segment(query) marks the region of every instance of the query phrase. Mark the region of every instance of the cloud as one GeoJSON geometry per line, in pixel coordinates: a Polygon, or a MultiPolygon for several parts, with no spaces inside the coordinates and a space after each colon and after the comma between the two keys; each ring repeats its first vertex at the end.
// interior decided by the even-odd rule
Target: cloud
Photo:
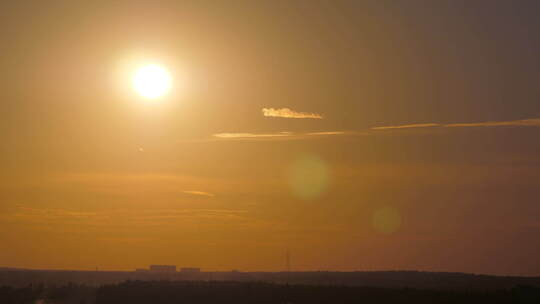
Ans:
{"type": "Polygon", "coordinates": [[[437,127],[441,128],[472,127],[492,127],[515,126],[540,126],[540,118],[533,118],[529,119],[506,121],[493,121],[483,122],[461,123],[450,123],[446,124],[434,123],[420,123],[410,124],[391,126],[387,126],[373,127],[369,129],[373,130],[387,130],[398,129],[421,128],[432,128],[437,127]]]}
{"type": "Polygon", "coordinates": [[[194,195],[203,196],[214,197],[215,195],[211,193],[200,191],[183,191],[183,193],[194,195]]]}
{"type": "Polygon", "coordinates": [[[487,122],[467,123],[457,123],[447,124],[443,127],[487,127],[510,126],[540,126],[540,118],[534,118],[532,119],[528,119],[508,121],[491,121],[487,122]]]}
{"type": "Polygon", "coordinates": [[[54,208],[34,208],[19,206],[12,212],[4,213],[0,219],[24,223],[57,224],[68,224],[88,226],[125,226],[129,225],[148,226],[162,225],[167,223],[172,224],[182,224],[188,221],[214,220],[225,221],[250,221],[247,210],[229,209],[197,209],[193,208],[185,209],[119,209],[101,210],[92,212],[54,208]]]}
{"type": "Polygon", "coordinates": [[[254,133],[218,133],[213,135],[214,137],[226,139],[245,138],[249,138],[280,137],[285,137],[290,136],[293,134],[290,132],[280,132],[278,133],[267,133],[263,134],[259,133],[260,134],[254,133]]]}
{"type": "Polygon", "coordinates": [[[317,113],[299,112],[294,111],[288,108],[282,108],[278,109],[270,108],[264,108],[263,107],[262,112],[265,117],[279,117],[284,118],[315,119],[323,119],[323,116],[317,113]]]}
{"type": "MultiPolygon", "coordinates": [[[[461,123],[416,123],[400,125],[396,125],[372,127],[366,130],[360,131],[330,131],[308,132],[295,133],[291,132],[259,133],[221,133],[213,134],[214,140],[293,140],[310,139],[325,136],[336,136],[340,135],[347,136],[351,136],[372,135],[377,133],[371,131],[375,131],[417,129],[437,129],[446,128],[469,127],[499,127],[510,126],[531,127],[540,126],[540,118],[507,121],[495,121],[483,122],[461,123]]],[[[210,139],[204,141],[213,141],[210,139]]]]}
{"type": "Polygon", "coordinates": [[[18,209],[20,211],[13,216],[18,217],[38,217],[51,219],[68,218],[80,219],[97,217],[98,213],[94,212],[73,211],[64,209],[54,208],[50,208],[44,209],[19,206],[18,209]]]}
{"type": "Polygon", "coordinates": [[[314,136],[321,135],[343,135],[348,133],[344,131],[326,131],[324,132],[316,132],[306,133],[306,135],[310,135],[314,136]]]}
{"type": "Polygon", "coordinates": [[[372,127],[371,130],[380,130],[399,129],[420,128],[437,127],[441,126],[440,124],[434,123],[420,123],[418,124],[410,124],[404,125],[390,126],[372,127]]]}
{"type": "Polygon", "coordinates": [[[108,172],[104,171],[96,172],[64,172],[52,173],[46,176],[30,180],[24,185],[15,184],[11,187],[23,189],[30,186],[53,191],[62,191],[67,187],[82,195],[92,195],[96,194],[112,196],[120,200],[128,199],[133,202],[144,202],[144,198],[151,195],[163,201],[170,201],[191,202],[190,197],[196,195],[209,197],[214,196],[216,192],[228,191],[231,184],[236,184],[236,180],[229,178],[221,178],[170,174],[163,172],[147,173],[125,172],[108,172]]]}
{"type": "Polygon", "coordinates": [[[314,138],[322,136],[344,135],[349,134],[364,134],[357,132],[335,131],[325,131],[321,132],[317,132],[299,133],[288,132],[266,133],[219,133],[212,135],[218,139],[231,140],[256,140],[267,139],[265,140],[278,139],[286,140],[293,139],[305,139],[314,138]]]}

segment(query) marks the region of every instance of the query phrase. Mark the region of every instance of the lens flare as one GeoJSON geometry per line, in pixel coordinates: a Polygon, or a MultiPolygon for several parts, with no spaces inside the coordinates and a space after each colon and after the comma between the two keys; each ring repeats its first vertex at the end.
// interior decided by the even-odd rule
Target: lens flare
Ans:
{"type": "Polygon", "coordinates": [[[296,197],[307,200],[314,199],[318,197],[327,190],[329,182],[329,174],[327,164],[320,158],[313,155],[307,155],[300,158],[295,162],[292,165],[289,172],[289,182],[292,192],[296,197]]]}
{"type": "Polygon", "coordinates": [[[379,232],[386,234],[391,234],[395,232],[400,228],[402,220],[400,214],[398,210],[392,207],[384,207],[375,211],[373,215],[372,222],[374,228],[379,232]]]}

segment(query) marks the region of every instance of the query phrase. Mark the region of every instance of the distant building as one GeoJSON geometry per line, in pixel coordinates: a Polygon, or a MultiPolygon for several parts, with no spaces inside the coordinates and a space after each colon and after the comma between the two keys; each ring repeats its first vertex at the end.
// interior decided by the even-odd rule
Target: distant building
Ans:
{"type": "Polygon", "coordinates": [[[134,270],[137,272],[149,272],[149,269],[137,268],[139,269],[134,270]]]}
{"type": "Polygon", "coordinates": [[[185,267],[180,269],[180,271],[183,273],[200,273],[201,271],[201,269],[199,268],[185,267]]]}
{"type": "Polygon", "coordinates": [[[176,272],[176,266],[172,265],[151,265],[150,267],[150,271],[153,272],[167,273],[176,272]]]}

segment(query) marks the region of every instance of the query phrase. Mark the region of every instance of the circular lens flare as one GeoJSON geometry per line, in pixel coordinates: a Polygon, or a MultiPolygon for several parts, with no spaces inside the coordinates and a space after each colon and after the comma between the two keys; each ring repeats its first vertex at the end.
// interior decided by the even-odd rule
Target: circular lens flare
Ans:
{"type": "Polygon", "coordinates": [[[400,213],[396,208],[390,207],[384,207],[375,211],[373,215],[372,222],[374,228],[379,232],[386,234],[391,234],[397,231],[401,227],[402,219],[400,213]]]}
{"type": "Polygon", "coordinates": [[[170,75],[168,71],[164,68],[158,65],[153,64],[144,66],[138,69],[133,79],[133,87],[142,97],[150,99],[155,99],[164,96],[170,89],[172,85],[172,80],[170,75]]]}
{"type": "Polygon", "coordinates": [[[316,199],[317,198],[326,191],[329,183],[329,170],[324,160],[314,155],[305,155],[292,164],[289,171],[289,184],[294,195],[299,198],[306,200],[316,199]]]}

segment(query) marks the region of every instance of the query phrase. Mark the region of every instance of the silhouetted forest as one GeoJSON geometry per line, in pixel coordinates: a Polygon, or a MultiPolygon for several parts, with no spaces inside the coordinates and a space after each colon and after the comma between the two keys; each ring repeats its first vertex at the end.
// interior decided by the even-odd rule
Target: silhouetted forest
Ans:
{"type": "Polygon", "coordinates": [[[434,304],[457,303],[461,304],[504,303],[540,303],[540,288],[528,286],[518,286],[512,289],[492,291],[449,291],[412,289],[408,288],[398,289],[350,286],[294,285],[278,284],[258,282],[234,282],[156,281],[152,282],[134,281],[129,281],[123,283],[98,287],[89,287],[81,285],[71,284],[64,286],[54,286],[32,285],[22,288],[0,287],[0,304],[54,303],[59,304],[120,304],[124,303],[135,304],[205,304],[232,303],[236,304],[251,303],[271,304],[286,303],[324,304],[355,303],[395,303],[434,304]]]}

